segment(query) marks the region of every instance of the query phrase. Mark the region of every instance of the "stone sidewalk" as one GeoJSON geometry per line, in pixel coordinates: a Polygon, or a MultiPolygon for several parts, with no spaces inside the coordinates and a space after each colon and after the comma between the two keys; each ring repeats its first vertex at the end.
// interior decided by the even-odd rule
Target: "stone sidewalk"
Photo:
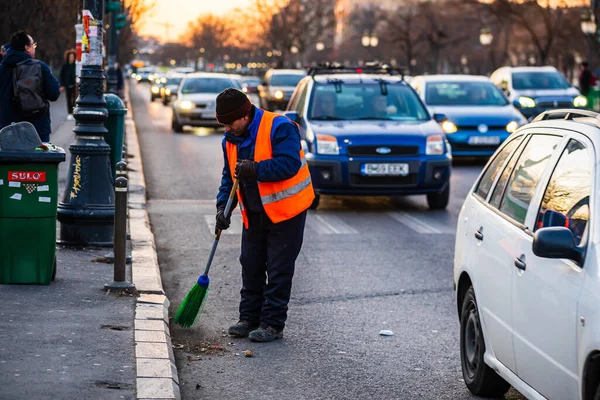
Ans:
{"type": "MultiPolygon", "coordinates": [[[[154,243],[145,207],[145,184],[135,126],[130,111],[126,117],[128,177],[130,186],[129,205],[129,222],[133,263],[127,277],[133,281],[140,296],[106,294],[103,286],[113,280],[113,265],[100,262],[111,249],[86,248],[74,249],[57,245],[57,280],[48,286],[26,285],[0,285],[0,374],[1,398],[20,399],[176,399],[180,398],[177,376],[168,328],[168,301],[163,292],[154,243]]],[[[51,136],[52,143],[64,148],[67,153],[67,160],[59,166],[59,202],[65,190],[70,159],[68,148],[74,139],[74,121],[66,121],[66,113],[62,110],[64,98],[53,106],[53,126],[60,126],[51,136]]]]}

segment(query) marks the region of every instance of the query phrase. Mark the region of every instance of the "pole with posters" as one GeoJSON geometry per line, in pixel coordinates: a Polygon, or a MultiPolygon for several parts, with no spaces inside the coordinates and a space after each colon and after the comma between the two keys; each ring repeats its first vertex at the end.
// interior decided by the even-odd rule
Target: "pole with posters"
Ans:
{"type": "Polygon", "coordinates": [[[107,132],[104,122],[108,116],[104,94],[104,82],[102,50],[103,44],[103,0],[83,0],[81,47],[81,69],[79,85],[79,94],[73,116],[78,123],[74,129],[75,141],[70,147],[71,154],[68,181],[62,201],[58,205],[57,217],[61,225],[59,242],[66,245],[77,246],[113,246],[114,192],[110,162],[110,148],[103,138],[107,132]]]}

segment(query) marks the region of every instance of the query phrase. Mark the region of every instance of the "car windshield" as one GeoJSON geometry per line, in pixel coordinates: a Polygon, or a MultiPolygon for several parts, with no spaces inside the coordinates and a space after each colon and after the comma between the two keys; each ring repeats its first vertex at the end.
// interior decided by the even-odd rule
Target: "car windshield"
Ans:
{"type": "Polygon", "coordinates": [[[428,105],[435,106],[503,106],[508,105],[508,101],[501,91],[494,85],[490,82],[465,81],[467,82],[431,82],[427,83],[425,97],[425,101],[428,105]]]}
{"type": "Polygon", "coordinates": [[[260,79],[256,77],[257,78],[243,78],[243,81],[246,85],[251,86],[259,86],[261,83],[260,79]]]}
{"type": "Polygon", "coordinates": [[[535,72],[516,72],[512,74],[513,84],[514,89],[521,90],[532,90],[539,89],[537,90],[550,89],[568,89],[570,86],[562,74],[558,72],[551,72],[537,71],[535,72]]]}
{"type": "Polygon", "coordinates": [[[420,121],[430,119],[429,114],[414,91],[404,84],[391,82],[387,83],[368,83],[346,84],[338,83],[316,84],[312,96],[309,118],[313,120],[387,120],[420,121]]]}
{"type": "Polygon", "coordinates": [[[234,83],[234,81],[230,79],[224,78],[187,78],[184,83],[182,89],[181,88],[183,94],[201,93],[219,93],[228,88],[238,88],[239,84],[234,83]]]}
{"type": "Polygon", "coordinates": [[[167,83],[169,85],[179,85],[181,81],[184,78],[177,77],[179,78],[168,78],[167,83]]]}
{"type": "Polygon", "coordinates": [[[304,77],[304,75],[294,74],[273,74],[271,77],[270,85],[275,86],[296,86],[299,81],[304,77]]]}

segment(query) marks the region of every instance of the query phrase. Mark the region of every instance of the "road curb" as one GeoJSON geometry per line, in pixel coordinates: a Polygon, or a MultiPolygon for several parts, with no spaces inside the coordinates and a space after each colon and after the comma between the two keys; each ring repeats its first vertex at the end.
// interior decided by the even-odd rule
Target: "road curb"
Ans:
{"type": "Polygon", "coordinates": [[[180,399],[179,380],[170,336],[168,312],[169,300],[164,294],[154,239],[146,207],[146,187],[136,126],[130,101],[127,92],[128,112],[125,120],[129,189],[128,205],[129,211],[129,225],[132,248],[132,280],[141,296],[137,298],[135,313],[134,329],[136,372],[136,398],[140,400],[153,399],[180,399]]]}

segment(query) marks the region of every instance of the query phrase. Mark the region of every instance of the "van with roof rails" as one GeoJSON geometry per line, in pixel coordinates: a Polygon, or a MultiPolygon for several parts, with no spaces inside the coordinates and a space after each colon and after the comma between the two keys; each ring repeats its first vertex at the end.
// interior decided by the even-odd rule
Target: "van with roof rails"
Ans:
{"type": "Polygon", "coordinates": [[[298,124],[316,195],[312,208],[317,208],[321,195],[396,196],[411,195],[426,195],[430,209],[443,209],[447,206],[450,195],[451,154],[449,145],[439,123],[446,119],[442,114],[431,115],[413,88],[405,82],[401,70],[378,65],[350,68],[339,65],[326,65],[310,69],[306,77],[300,81],[292,96],[285,114],[298,124]]]}
{"type": "Polygon", "coordinates": [[[541,67],[502,67],[491,74],[490,78],[492,82],[504,92],[514,106],[530,121],[539,114],[547,110],[562,108],[586,108],[588,102],[586,96],[581,96],[579,91],[569,83],[565,77],[555,67],[549,66],[541,67]]]}

